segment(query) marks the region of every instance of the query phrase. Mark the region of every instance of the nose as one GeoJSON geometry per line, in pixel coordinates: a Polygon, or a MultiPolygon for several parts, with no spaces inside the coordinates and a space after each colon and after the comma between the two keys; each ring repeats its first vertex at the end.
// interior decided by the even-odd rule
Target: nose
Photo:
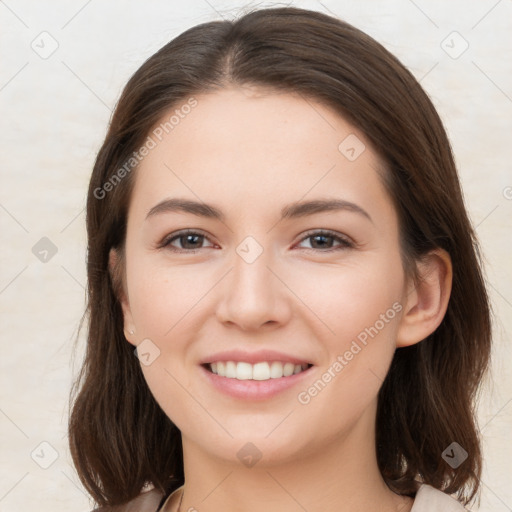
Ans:
{"type": "Polygon", "coordinates": [[[278,266],[269,251],[265,250],[252,262],[235,252],[232,262],[232,268],[228,275],[223,279],[223,284],[219,290],[219,301],[217,306],[216,315],[219,321],[225,324],[235,325],[244,331],[254,331],[266,326],[270,328],[284,325],[291,316],[290,292],[279,276],[278,266]]]}

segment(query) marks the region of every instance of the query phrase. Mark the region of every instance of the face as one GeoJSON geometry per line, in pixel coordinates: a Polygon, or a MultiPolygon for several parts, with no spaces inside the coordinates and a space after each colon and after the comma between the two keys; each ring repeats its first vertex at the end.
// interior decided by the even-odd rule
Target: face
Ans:
{"type": "MultiPolygon", "coordinates": [[[[195,97],[198,103],[159,139],[138,167],[129,211],[126,244],[126,293],[123,304],[127,340],[140,348],[142,371],[157,402],[182,432],[183,439],[216,458],[236,461],[249,440],[262,453],[261,463],[298,459],[348,435],[358,424],[371,433],[378,392],[393,357],[406,286],[400,255],[397,214],[377,172],[381,163],[363,134],[326,106],[290,93],[265,92],[255,88],[231,88],[195,97]],[[328,209],[321,201],[339,201],[328,209]]],[[[174,110],[162,118],[168,120],[174,110]]]]}

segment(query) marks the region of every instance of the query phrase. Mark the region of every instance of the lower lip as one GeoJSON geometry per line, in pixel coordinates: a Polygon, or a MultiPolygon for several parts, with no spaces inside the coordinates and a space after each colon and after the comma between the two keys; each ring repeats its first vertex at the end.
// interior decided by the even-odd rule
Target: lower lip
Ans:
{"type": "Polygon", "coordinates": [[[210,371],[201,365],[200,369],[212,385],[221,392],[233,397],[246,400],[261,400],[270,398],[300,383],[305,376],[309,376],[313,366],[297,374],[285,377],[261,381],[255,380],[239,380],[235,378],[230,378],[222,377],[210,371]]]}

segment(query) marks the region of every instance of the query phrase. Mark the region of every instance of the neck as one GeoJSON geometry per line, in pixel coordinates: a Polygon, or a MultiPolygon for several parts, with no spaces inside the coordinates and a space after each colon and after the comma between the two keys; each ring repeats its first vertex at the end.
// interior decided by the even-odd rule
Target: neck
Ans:
{"type": "MultiPolygon", "coordinates": [[[[329,441],[323,446],[314,447],[310,452],[297,454],[285,462],[264,463],[264,457],[252,467],[247,467],[238,462],[217,458],[184,436],[183,445],[185,480],[184,493],[180,512],[191,511],[212,512],[220,510],[243,512],[261,512],[262,508],[267,512],[296,512],[300,510],[330,512],[366,512],[371,509],[383,512],[410,512],[412,499],[399,496],[388,489],[381,475],[376,461],[374,423],[362,417],[349,433],[329,441]]],[[[246,441],[241,441],[240,446],[244,445],[246,441]]]]}

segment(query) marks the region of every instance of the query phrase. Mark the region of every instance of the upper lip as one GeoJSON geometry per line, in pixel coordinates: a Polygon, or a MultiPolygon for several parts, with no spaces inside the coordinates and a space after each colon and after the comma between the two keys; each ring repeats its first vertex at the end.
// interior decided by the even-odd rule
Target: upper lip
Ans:
{"type": "Polygon", "coordinates": [[[260,362],[266,362],[281,361],[285,363],[289,362],[297,365],[302,364],[312,364],[311,362],[300,357],[294,356],[273,350],[259,350],[254,352],[250,352],[239,350],[230,350],[215,353],[208,356],[201,360],[199,364],[206,364],[221,361],[248,362],[246,363],[254,364],[260,362]]]}

